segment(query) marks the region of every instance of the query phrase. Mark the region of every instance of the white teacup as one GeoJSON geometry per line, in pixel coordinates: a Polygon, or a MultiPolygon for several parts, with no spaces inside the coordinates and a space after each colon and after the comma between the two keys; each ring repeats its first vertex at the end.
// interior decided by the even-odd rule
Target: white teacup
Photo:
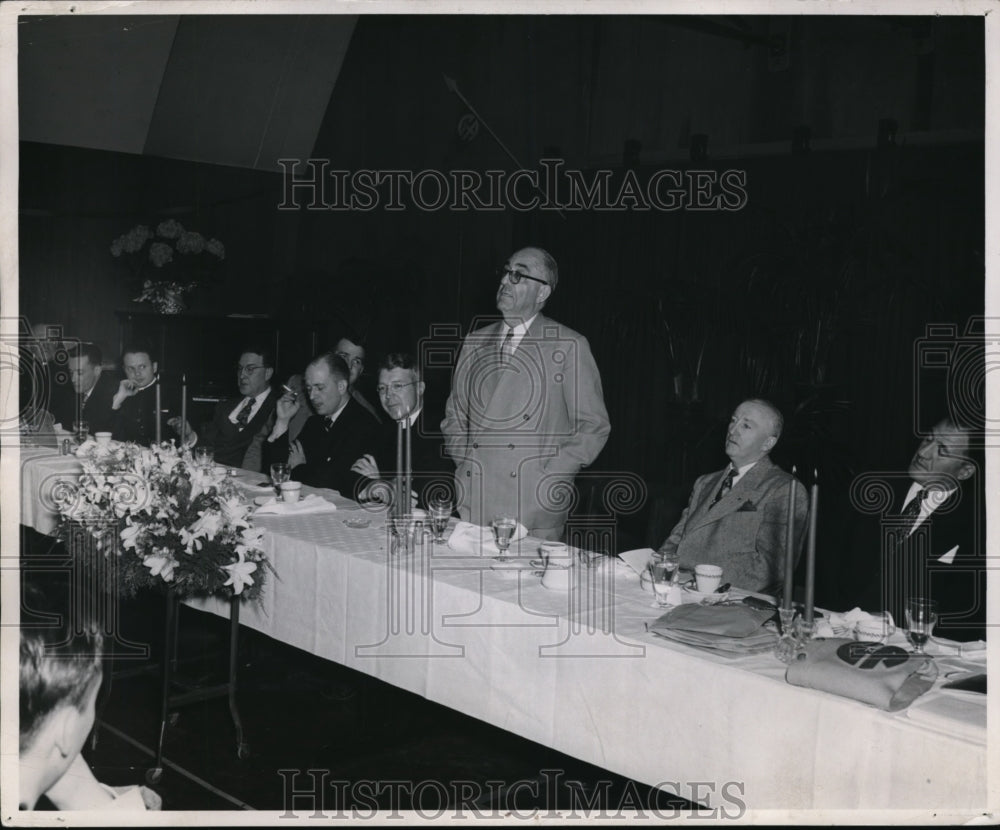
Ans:
{"type": "Polygon", "coordinates": [[[544,541],[539,546],[538,551],[540,556],[543,561],[547,565],[550,559],[554,559],[558,562],[564,562],[568,564],[569,556],[568,547],[565,543],[554,541],[544,541]]]}
{"type": "Polygon", "coordinates": [[[569,565],[568,558],[565,561],[560,558],[552,557],[546,563],[546,567],[542,579],[542,586],[550,590],[568,591],[569,589],[571,574],[571,569],[569,565]]]}
{"type": "Polygon", "coordinates": [[[287,481],[280,484],[281,497],[284,502],[291,503],[297,502],[301,496],[301,482],[295,481],[287,481]]]}
{"type": "Polygon", "coordinates": [[[709,564],[698,564],[695,569],[695,575],[697,590],[702,593],[714,593],[719,587],[721,583],[723,570],[720,566],[709,564]]]}
{"type": "Polygon", "coordinates": [[[99,446],[107,446],[110,444],[112,437],[112,433],[108,431],[103,431],[94,433],[94,438],[99,446]]]}

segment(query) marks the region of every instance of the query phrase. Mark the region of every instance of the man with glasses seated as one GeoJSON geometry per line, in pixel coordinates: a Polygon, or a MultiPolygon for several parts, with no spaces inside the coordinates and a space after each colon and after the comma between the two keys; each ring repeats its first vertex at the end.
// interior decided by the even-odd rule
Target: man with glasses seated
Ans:
{"type": "MultiPolygon", "coordinates": [[[[262,472],[262,440],[273,428],[276,397],[270,384],[274,369],[274,362],[270,349],[261,345],[248,345],[242,350],[235,369],[240,397],[223,400],[216,405],[212,419],[198,432],[194,431],[189,423],[184,423],[185,446],[213,446],[214,458],[217,463],[262,472]]],[[[180,417],[173,417],[166,423],[180,434],[182,423],[180,417]]]]}
{"type": "Polygon", "coordinates": [[[336,355],[342,359],[349,368],[350,373],[349,390],[351,397],[374,418],[377,423],[382,423],[382,418],[374,405],[370,403],[358,387],[358,383],[364,371],[364,365],[366,354],[366,350],[360,338],[353,334],[349,336],[342,336],[338,341],[333,351],[336,355]]]}
{"type": "Polygon", "coordinates": [[[550,253],[531,246],[514,253],[500,270],[496,304],[504,319],[468,334],[459,355],[442,427],[448,452],[456,463],[456,492],[461,519],[486,526],[496,514],[516,518],[537,538],[560,540],[572,498],[568,494],[578,470],[592,463],[607,441],[610,429],[599,373],[586,338],[540,313],[558,283],[558,267],[550,253]]]}
{"type": "Polygon", "coordinates": [[[287,462],[291,470],[291,478],[311,486],[338,490],[344,496],[355,499],[371,481],[351,469],[356,460],[367,453],[376,452],[379,445],[378,426],[348,392],[350,372],[343,359],[330,352],[317,356],[305,369],[305,391],[315,413],[307,420],[297,440],[289,442],[288,425],[303,404],[293,393],[287,393],[277,402],[275,424],[264,445],[265,464],[287,462]]]}
{"type": "Polygon", "coordinates": [[[388,502],[397,470],[397,424],[408,418],[410,423],[412,480],[418,506],[425,509],[431,495],[452,497],[454,466],[443,452],[444,443],[436,423],[429,423],[425,417],[424,402],[425,383],[422,379],[420,368],[410,355],[401,353],[389,353],[382,362],[379,369],[377,391],[383,408],[390,420],[390,428],[383,428],[382,445],[377,453],[364,455],[352,467],[353,471],[373,480],[360,494],[362,498],[388,502]]]}

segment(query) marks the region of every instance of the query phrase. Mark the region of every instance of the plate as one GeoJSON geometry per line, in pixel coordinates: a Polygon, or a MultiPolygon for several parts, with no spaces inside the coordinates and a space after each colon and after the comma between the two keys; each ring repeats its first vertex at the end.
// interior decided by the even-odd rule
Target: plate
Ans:
{"type": "Polygon", "coordinates": [[[688,602],[701,602],[707,604],[716,604],[729,598],[729,593],[706,593],[700,592],[693,588],[685,586],[683,590],[688,602]]]}
{"type": "Polygon", "coordinates": [[[503,561],[494,560],[490,566],[492,570],[514,571],[519,570],[533,570],[537,568],[533,563],[525,558],[515,558],[513,557],[503,561]]]}

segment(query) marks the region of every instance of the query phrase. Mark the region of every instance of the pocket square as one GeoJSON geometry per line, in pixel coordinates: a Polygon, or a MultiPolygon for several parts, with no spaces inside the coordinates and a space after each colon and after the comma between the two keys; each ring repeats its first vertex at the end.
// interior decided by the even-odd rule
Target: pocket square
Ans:
{"type": "Polygon", "coordinates": [[[756,512],[756,508],[751,501],[747,500],[738,508],[736,512],[756,512]]]}

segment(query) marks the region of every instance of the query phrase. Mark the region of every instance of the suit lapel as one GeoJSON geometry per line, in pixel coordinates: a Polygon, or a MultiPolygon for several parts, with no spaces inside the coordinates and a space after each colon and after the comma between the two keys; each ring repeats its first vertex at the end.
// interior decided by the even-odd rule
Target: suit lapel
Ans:
{"type": "Polygon", "coordinates": [[[762,458],[747,472],[717,504],[710,506],[725,477],[728,468],[721,470],[711,483],[711,487],[705,489],[692,529],[717,521],[739,510],[751,498],[755,490],[770,473],[773,465],[768,458],[762,458]]]}

